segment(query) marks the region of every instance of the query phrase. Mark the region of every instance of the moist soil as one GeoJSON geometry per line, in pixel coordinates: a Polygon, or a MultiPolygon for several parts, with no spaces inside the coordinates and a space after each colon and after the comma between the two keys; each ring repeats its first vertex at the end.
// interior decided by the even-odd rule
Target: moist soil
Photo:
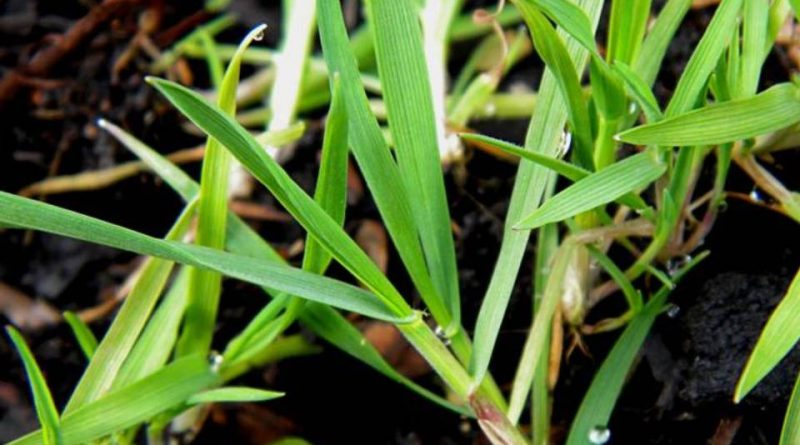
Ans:
{"type": "MultiPolygon", "coordinates": [[[[765,444],[776,443],[790,390],[800,368],[800,351],[794,350],[740,406],[731,402],[734,383],[767,317],[783,295],[800,260],[796,223],[764,208],[731,198],[701,249],[712,253],[672,293],[672,311],[658,319],[618,402],[609,426],[613,444],[765,444]]],[[[182,119],[143,82],[147,58],[139,55],[119,69],[112,69],[140,26],[143,11],[159,14],[153,41],[165,48],[195,23],[204,21],[199,2],[121,1],[111,13],[87,25],[88,3],[12,0],[0,3],[0,64],[4,80],[14,73],[24,74],[17,85],[0,84],[0,190],[15,192],[46,177],[109,167],[131,160],[131,155],[96,128],[95,119],[103,115],[165,153],[203,142],[182,130],[182,119]],[[86,35],[44,67],[36,64],[33,56],[79,24],[91,27],[86,35]]],[[[316,444],[485,444],[477,425],[424,400],[321,341],[321,353],[288,359],[242,376],[241,383],[285,390],[287,397],[264,404],[235,404],[215,408],[194,443],[202,444],[231,443],[264,444],[287,435],[301,436],[316,444]]],[[[64,311],[92,307],[111,297],[137,263],[134,255],[46,234],[0,231],[0,281],[64,311]]],[[[452,217],[458,228],[457,243],[465,326],[473,326],[497,253],[516,166],[479,151],[468,151],[464,163],[450,169],[447,178],[452,217]]],[[[100,190],[41,197],[49,202],[154,235],[163,236],[182,206],[177,196],[151,174],[143,173],[100,190]]],[[[553,441],[560,444],[596,369],[619,333],[585,336],[586,352],[576,351],[564,362],[555,392],[553,441]]],[[[65,403],[86,363],[68,329],[60,323],[25,332],[60,407],[65,403]]],[[[5,336],[0,346],[0,441],[5,442],[37,427],[21,364],[5,336]]],[[[509,387],[530,320],[531,247],[523,263],[493,361],[493,372],[500,384],[509,387]]],[[[217,339],[220,348],[264,302],[262,293],[249,285],[228,280],[223,297],[217,339]]],[[[710,10],[691,11],[672,46],[655,91],[664,99],[668,97],[710,15],[710,10]]],[[[295,155],[284,167],[307,190],[312,190],[318,165],[320,115],[311,117],[311,132],[300,141],[295,155]]],[[[246,21],[221,36],[234,43],[252,21],[279,23],[279,9],[244,0],[232,4],[246,21]]],[[[251,222],[275,246],[286,251],[304,234],[294,222],[251,222]]],[[[478,131],[517,142],[524,140],[527,121],[487,122],[474,125],[478,131]]],[[[380,219],[367,194],[349,206],[347,229],[353,234],[367,221],[380,219]]],[[[800,177],[787,173],[799,165],[797,152],[778,153],[769,168],[792,189],[800,189],[800,177]]],[[[778,50],[770,57],[762,82],[764,87],[789,78],[788,58],[778,50]]],[[[508,76],[504,88],[520,82],[535,88],[541,73],[541,62],[526,62],[508,76]]],[[[727,189],[747,194],[752,191],[752,182],[733,166],[727,189]]],[[[600,318],[621,313],[620,295],[614,295],[591,314],[600,318]]],[[[410,288],[393,251],[389,248],[389,275],[410,288]]],[[[268,207],[280,208],[268,194],[257,190],[251,200],[268,207]]],[[[202,64],[192,63],[195,87],[207,85],[202,64]]],[[[468,55],[469,45],[453,51],[454,72],[468,55]]],[[[432,388],[440,383],[424,371],[418,380],[432,388]]],[[[91,325],[98,335],[108,327],[108,316],[91,325]]],[[[273,46],[280,31],[276,25],[267,41],[273,46]]],[[[185,166],[191,174],[198,175],[197,163],[185,166]]],[[[317,342],[311,334],[297,327],[296,331],[317,342]]]]}

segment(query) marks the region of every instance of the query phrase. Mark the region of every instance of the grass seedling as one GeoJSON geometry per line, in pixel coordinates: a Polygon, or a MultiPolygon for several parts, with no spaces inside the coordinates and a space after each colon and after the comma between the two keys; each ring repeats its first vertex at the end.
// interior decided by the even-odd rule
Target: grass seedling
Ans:
{"type": "MultiPolygon", "coordinates": [[[[692,1],[668,0],[655,17],[650,0],[517,0],[475,24],[460,1],[365,0],[365,22],[349,35],[340,2],[295,0],[287,3],[280,51],[250,46],[265,30],[258,26],[236,48],[215,41],[218,32],[231,24],[225,15],[192,32],[153,66],[163,71],[182,57],[204,57],[215,90],[211,96],[157,76],[146,80],[207,137],[199,184],[158,152],[107,120],[99,123],[180,196],[186,205],[163,240],[28,198],[0,192],[0,225],[38,230],[148,255],[129,296],[99,344],[79,319],[66,315],[90,364],[61,414],[56,409],[42,375],[18,333],[9,331],[28,372],[42,429],[11,443],[77,444],[111,437],[119,443],[133,443],[142,424],[156,443],[172,420],[206,404],[229,401],[267,401],[284,395],[272,390],[225,385],[266,361],[314,352],[317,346],[286,332],[297,322],[341,350],[433,402],[474,419],[493,444],[549,444],[552,394],[564,354],[564,327],[578,346],[582,335],[621,330],[612,349],[602,361],[570,426],[567,444],[603,443],[612,432],[605,428],[652,325],[667,306],[671,290],[708,252],[695,252],[717,217],[731,164],[737,165],[778,202],[775,209],[800,222],[798,197],[759,163],[758,156],[774,148],[774,138],[795,132],[800,121],[800,85],[791,81],[758,90],[765,60],[795,1],[722,0],[668,99],[652,90],[668,47],[692,1]],[[473,328],[464,324],[461,288],[442,160],[451,161],[454,131],[467,143],[519,160],[499,253],[473,328]],[[307,234],[300,268],[292,266],[228,207],[230,171],[237,163],[270,192],[307,234]],[[345,230],[348,157],[352,153],[410,283],[392,281],[345,230]],[[536,239],[531,324],[508,395],[489,370],[503,322],[530,239],[536,239]],[[346,317],[351,313],[393,324],[441,380],[444,390],[422,387],[393,368],[346,317]],[[296,123],[305,110],[328,106],[316,188],[310,196],[279,162],[279,147],[300,138],[305,127],[296,123]],[[212,350],[223,276],[261,286],[267,298],[262,309],[216,354],[212,350]],[[534,50],[546,67],[537,91],[516,96],[496,92],[506,74],[534,50]],[[531,118],[524,144],[517,145],[472,132],[467,126],[486,115],[531,118]],[[449,91],[445,77],[451,43],[483,37],[449,91]],[[621,312],[590,326],[585,318],[600,301],[614,297],[625,305],[621,312]],[[605,2],[611,8],[603,52],[595,37],[605,2]],[[336,279],[324,276],[332,261],[344,267],[350,278],[336,279]],[[258,64],[262,71],[239,83],[242,63],[258,64]],[[698,178],[713,162],[713,187],[706,191],[698,178]],[[242,98],[241,91],[263,73],[259,86],[242,98]],[[267,106],[236,112],[254,98],[267,106]],[[669,260],[694,255],[677,269],[669,260]],[[314,37],[319,36],[322,54],[312,54],[314,37]],[[631,255],[620,259],[611,249],[614,245],[631,255]],[[242,123],[268,131],[255,136],[242,123]],[[522,21],[528,28],[501,31],[522,21]],[[706,213],[697,221],[691,212],[700,208],[706,213]],[[555,188],[558,176],[566,179],[564,188],[555,188]]],[[[799,340],[800,329],[791,323],[800,300],[798,277],[768,322],[736,389],[736,401],[745,396],[799,340]]],[[[787,415],[781,444],[797,442],[800,397],[796,388],[787,415]]]]}

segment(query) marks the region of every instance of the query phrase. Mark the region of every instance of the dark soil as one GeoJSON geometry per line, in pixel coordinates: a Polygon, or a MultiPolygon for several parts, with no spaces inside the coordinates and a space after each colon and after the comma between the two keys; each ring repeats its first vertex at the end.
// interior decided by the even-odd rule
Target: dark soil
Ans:
{"type": "MultiPolygon", "coordinates": [[[[733,444],[776,444],[789,391],[800,368],[800,353],[796,350],[739,407],[730,402],[735,381],[768,315],[780,299],[800,262],[796,223],[770,211],[731,199],[702,248],[712,253],[671,295],[678,314],[659,318],[618,404],[610,426],[613,444],[674,444],[707,443],[720,425],[740,425],[733,444]]],[[[200,8],[200,2],[126,2],[63,58],[32,78],[58,82],[20,85],[0,99],[0,189],[14,192],[45,177],[108,167],[132,158],[93,125],[98,116],[110,118],[165,153],[201,142],[181,130],[180,118],[142,82],[147,59],[141,55],[114,76],[110,67],[125,50],[146,7],[162,15],[155,39],[168,47],[173,30],[200,8]]],[[[315,444],[464,444],[485,443],[475,424],[432,405],[333,348],[326,346],[321,354],[287,360],[244,376],[241,381],[287,391],[285,398],[267,404],[226,406],[215,410],[195,443],[265,443],[285,435],[300,435],[315,444]]],[[[62,310],[81,310],[109,298],[133,268],[134,255],[48,235],[0,231],[0,280],[62,310]]],[[[499,248],[501,232],[516,167],[478,151],[469,153],[462,175],[447,176],[452,216],[461,231],[457,243],[465,325],[472,327],[499,248]]],[[[47,197],[47,201],[151,234],[162,236],[181,207],[179,199],[150,174],[141,174],[102,190],[47,197]]],[[[49,35],[65,33],[87,14],[86,3],[13,0],[0,3],[0,65],[3,76],[30,66],[32,54],[48,45],[49,35]]],[[[58,405],[64,404],[86,363],[67,328],[59,325],[25,333],[50,383],[58,405]]],[[[563,439],[590,380],[618,333],[586,337],[590,357],[575,352],[565,364],[555,394],[554,441],[563,439]]],[[[4,336],[0,341],[0,417],[0,441],[8,441],[37,426],[21,365],[4,336]]],[[[523,264],[493,362],[493,372],[502,386],[510,384],[530,319],[530,251],[523,264]]],[[[261,293],[247,284],[226,282],[217,342],[223,345],[265,301],[261,293]]],[[[707,11],[692,12],[674,43],[656,90],[666,99],[710,16],[707,11]]],[[[296,155],[285,167],[304,188],[311,190],[318,167],[319,132],[314,130],[300,142],[296,155]]],[[[295,223],[253,223],[278,248],[286,248],[304,234],[295,223]]],[[[482,122],[479,131],[519,142],[524,138],[527,122],[482,122]]],[[[279,10],[252,0],[232,3],[245,19],[278,22],[279,10]]],[[[783,152],[770,168],[792,188],[800,188],[800,178],[787,173],[799,165],[797,153],[783,152]]],[[[348,229],[354,232],[363,220],[380,219],[368,196],[348,208],[348,229]]],[[[763,79],[765,86],[788,78],[784,55],[772,55],[763,79]]],[[[507,81],[537,84],[542,68],[538,62],[522,64],[507,81]]],[[[728,189],[749,194],[753,184],[733,166],[728,189]]],[[[389,264],[392,279],[404,280],[399,263],[393,256],[389,264]]],[[[261,190],[253,198],[266,206],[276,204],[261,190]]],[[[613,302],[598,307],[599,315],[617,313],[613,302]]],[[[433,388],[439,384],[432,376],[419,379],[433,388]]],[[[107,327],[107,320],[92,325],[98,334],[107,327]]],[[[203,87],[205,79],[198,75],[194,84],[203,87]]],[[[455,53],[454,66],[466,55],[455,53]]],[[[187,169],[196,175],[196,163],[187,169]]]]}

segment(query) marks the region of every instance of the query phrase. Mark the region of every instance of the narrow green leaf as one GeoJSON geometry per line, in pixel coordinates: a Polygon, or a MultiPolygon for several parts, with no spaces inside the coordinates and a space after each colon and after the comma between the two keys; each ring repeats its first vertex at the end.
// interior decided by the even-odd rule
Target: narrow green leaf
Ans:
{"type": "MultiPolygon", "coordinates": [[[[538,207],[553,175],[551,171],[532,162],[522,161],[519,166],[507,215],[500,252],[476,322],[474,348],[469,369],[475,382],[480,382],[486,374],[494,347],[527,244],[531,232],[513,230],[512,224],[538,207]]],[[[557,156],[563,129],[567,117],[565,104],[558,89],[558,84],[549,68],[543,76],[536,105],[525,140],[525,149],[551,156],[557,156]]],[[[567,42],[567,48],[577,72],[582,72],[585,66],[587,53],[579,43],[573,40],[567,42]]],[[[593,27],[597,25],[603,1],[598,0],[580,0],[579,4],[589,16],[593,27]]]]}
{"type": "Polygon", "coordinates": [[[437,292],[436,299],[442,299],[450,317],[450,326],[444,326],[450,335],[460,328],[460,302],[454,245],[443,175],[440,163],[435,114],[419,22],[410,0],[384,1],[367,1],[369,21],[375,43],[377,64],[382,83],[390,128],[395,146],[399,169],[409,195],[417,198],[411,201],[411,207],[429,271],[437,292]]]}
{"type": "MultiPolygon", "coordinates": [[[[558,82],[562,94],[568,107],[568,116],[575,146],[574,151],[577,162],[582,168],[593,169],[591,127],[588,110],[580,83],[579,74],[567,51],[563,41],[552,26],[538,10],[528,2],[519,2],[518,6],[531,32],[536,50],[551,71],[558,82]]],[[[566,5],[570,2],[560,2],[566,5]]]]}
{"type": "MultiPolygon", "coordinates": [[[[216,383],[218,378],[212,371],[204,357],[197,355],[189,355],[176,361],[148,377],[125,388],[110,393],[78,409],[62,418],[63,445],[74,445],[85,444],[144,422],[164,411],[182,404],[190,396],[216,383]]],[[[36,431],[8,444],[11,445],[34,445],[42,443],[42,431],[36,431]]]]}
{"type": "MultiPolygon", "coordinates": [[[[307,303],[300,317],[303,324],[332,344],[381,373],[405,386],[415,392],[449,409],[468,415],[465,408],[455,405],[415,383],[395,370],[363,336],[359,330],[354,327],[340,314],[332,308],[321,304],[307,303]],[[316,323],[306,313],[311,311],[315,312],[316,323]]],[[[179,168],[142,142],[107,121],[103,121],[103,127],[120,140],[161,177],[187,201],[194,199],[199,191],[199,186],[179,168]]],[[[275,263],[282,264],[286,261],[264,240],[236,215],[230,214],[228,224],[227,247],[231,252],[275,263]]],[[[264,292],[270,293],[267,287],[264,292]]]]}
{"type": "Polygon", "coordinates": [[[516,225],[516,229],[533,229],[548,223],[557,222],[613,201],[626,194],[645,187],[659,177],[666,171],[666,167],[655,159],[652,152],[643,152],[620,161],[575,183],[545,202],[541,207],[523,219],[516,225]]]}
{"type": "Polygon", "coordinates": [[[565,274],[576,248],[574,243],[564,242],[554,256],[551,269],[543,295],[536,311],[533,323],[526,340],[514,380],[508,414],[509,419],[514,423],[518,422],[521,412],[525,405],[539,360],[543,359],[543,351],[550,332],[551,320],[561,300],[565,287],[565,274]]]}
{"type": "Polygon", "coordinates": [[[618,339],[597,372],[584,398],[572,424],[566,445],[583,445],[589,443],[588,436],[593,428],[605,428],[624,384],[627,375],[656,317],[663,308],[668,292],[664,292],[652,299],[638,315],[634,317],[618,339]]]}
{"type": "MultiPolygon", "coordinates": [[[[348,133],[347,112],[342,96],[340,80],[337,75],[333,82],[332,100],[326,124],[321,157],[320,168],[314,195],[314,199],[320,206],[340,227],[344,221],[347,201],[348,143],[348,133]]],[[[322,274],[326,269],[332,257],[314,237],[308,235],[303,260],[303,268],[309,271],[322,274]]]]}
{"type": "MultiPolygon", "coordinates": [[[[149,258],[143,266],[136,281],[109,329],[104,336],[63,411],[66,415],[103,395],[112,385],[117,373],[128,355],[151,313],[166,283],[174,263],[163,259],[149,258]]],[[[90,239],[97,234],[84,222],[92,219],[51,206],[32,206],[30,215],[23,215],[25,204],[35,204],[12,195],[3,195],[10,200],[3,203],[15,209],[8,214],[16,218],[23,219],[38,214],[42,225],[57,227],[54,233],[83,232],[83,239],[90,239]],[[23,204],[19,207],[15,207],[14,202],[23,204]]],[[[189,203],[166,236],[167,241],[181,238],[187,230],[194,215],[194,203],[189,203]]],[[[110,230],[105,234],[124,248],[125,241],[110,230]]],[[[109,224],[110,228],[117,227],[109,224]]]]}
{"type": "Polygon", "coordinates": [[[772,370],[800,339],[800,326],[796,323],[797,315],[800,310],[800,270],[798,270],[787,292],[768,320],[743,370],[735,389],[734,400],[737,404],[741,400],[772,370]]]}
{"type": "Polygon", "coordinates": [[[610,13],[607,52],[607,61],[612,62],[619,62],[630,64],[638,57],[639,53],[650,16],[651,0],[613,0],[610,13]]]}
{"type": "Polygon", "coordinates": [[[98,346],[98,341],[91,330],[77,315],[67,310],[63,315],[65,320],[70,327],[82,351],[87,359],[91,360],[92,357],[98,346]]]}
{"type": "Polygon", "coordinates": [[[615,262],[599,249],[591,245],[586,247],[597,262],[619,286],[628,303],[630,309],[633,313],[637,312],[645,305],[641,294],[634,286],[615,262]]]}
{"type": "Polygon", "coordinates": [[[440,298],[436,298],[437,293],[425,260],[412,209],[411,200],[399,170],[385,141],[377,121],[370,111],[365,91],[357,81],[359,74],[357,62],[350,48],[340,3],[324,1],[318,3],[319,11],[318,22],[320,39],[329,72],[339,72],[342,91],[348,115],[349,130],[348,135],[350,146],[395,247],[413,282],[438,324],[446,326],[450,325],[449,311],[440,298]]]}
{"type": "Polygon", "coordinates": [[[41,440],[44,445],[59,445],[63,444],[59,415],[44,377],[33,355],[22,336],[13,326],[7,326],[6,330],[8,335],[21,357],[31,389],[37,416],[42,429],[41,440]]]}
{"type": "Polygon", "coordinates": [[[118,374],[112,386],[112,390],[122,388],[154,372],[164,366],[170,357],[178,336],[178,331],[188,302],[189,268],[181,267],[175,279],[128,356],[118,374]]]}
{"type": "Polygon", "coordinates": [[[679,80],[674,93],[666,109],[666,116],[670,117],[687,112],[692,109],[701,93],[705,88],[708,79],[727,46],[730,39],[730,31],[736,27],[743,0],[723,0],[718,8],[685,68],[679,80]]]}
{"type": "MultiPolygon", "coordinates": [[[[0,221],[14,221],[14,225],[84,240],[146,255],[154,256],[192,266],[214,270],[234,278],[366,315],[375,318],[398,323],[408,322],[416,317],[412,311],[406,316],[399,316],[383,304],[372,294],[358,287],[280,264],[268,263],[260,259],[236,255],[199,246],[158,239],[83,215],[33,200],[20,197],[0,191],[0,221]]],[[[82,381],[87,380],[89,387],[96,389],[107,384],[89,380],[86,373],[82,381]]],[[[105,362],[103,367],[98,369],[98,373],[107,374],[112,366],[105,362]]],[[[109,335],[107,334],[92,361],[97,360],[109,335]]],[[[86,399],[86,395],[81,395],[80,400],[86,399]]]]}
{"type": "Polygon", "coordinates": [[[527,150],[515,144],[488,136],[475,133],[461,133],[460,136],[467,141],[475,141],[489,145],[540,165],[557,173],[574,182],[579,180],[591,174],[590,171],[555,157],[537,152],[527,150]]]}
{"type": "Polygon", "coordinates": [[[790,445],[800,443],[800,375],[798,378],[794,386],[783,424],[781,434],[780,445],[790,445]]]}
{"type": "Polygon", "coordinates": [[[662,65],[667,50],[675,34],[692,4],[692,0],[667,0],[647,34],[642,45],[639,55],[631,66],[640,76],[649,87],[653,84],[662,65]]]}
{"type": "Polygon", "coordinates": [[[315,203],[263,149],[253,137],[232,118],[226,115],[216,107],[209,104],[196,93],[172,82],[149,77],[149,81],[192,121],[210,135],[222,143],[258,180],[264,184],[298,221],[307,230],[347,269],[373,291],[393,313],[401,318],[408,317],[412,312],[400,294],[372,261],[328,214],[315,203]]]}
{"type": "Polygon", "coordinates": [[[593,29],[592,25],[584,10],[579,7],[573,0],[520,0],[514,3],[521,7],[521,12],[524,19],[525,13],[525,9],[534,5],[543,12],[562,29],[589,51],[596,52],[593,29]]]}
{"type": "MultiPolygon", "coordinates": [[[[203,161],[197,213],[198,220],[195,242],[199,245],[219,249],[224,248],[227,216],[229,174],[231,167],[232,157],[218,141],[209,137],[206,144],[206,149],[203,161]]],[[[219,302],[222,278],[220,274],[206,270],[192,269],[189,287],[189,303],[186,311],[183,331],[177,345],[178,356],[193,353],[207,353],[211,345],[219,302]]],[[[233,116],[236,112],[236,92],[239,82],[241,62],[243,53],[252,42],[263,34],[267,25],[260,25],[250,31],[241,43],[229,64],[219,84],[218,97],[218,105],[227,114],[233,116]]]]}
{"type": "Polygon", "coordinates": [[[766,7],[764,0],[745,0],[743,14],[743,32],[740,76],[737,80],[736,98],[748,97],[756,93],[764,61],[771,42],[768,42],[768,28],[770,9],[766,7]]]}
{"type": "MultiPolygon", "coordinates": [[[[614,407],[637,355],[657,316],[662,310],[667,298],[674,286],[666,284],[653,296],[639,314],[634,317],[617,340],[595,375],[590,386],[583,399],[570,429],[566,445],[587,445],[589,432],[595,428],[606,428],[614,407]]],[[[704,252],[682,267],[674,276],[676,282],[700,262],[708,256],[708,252],[704,252]]]]}
{"type": "Polygon", "coordinates": [[[660,121],[631,129],[619,134],[618,138],[626,143],[645,145],[694,146],[699,145],[717,145],[755,137],[782,129],[800,121],[800,91],[796,85],[787,83],[777,85],[753,97],[714,104],[660,121]]]}
{"type": "Polygon", "coordinates": [[[613,68],[620,76],[625,83],[628,92],[645,114],[647,121],[651,123],[656,122],[662,119],[663,115],[657,100],[654,94],[645,81],[631,68],[625,64],[620,62],[616,62],[613,68]]]}
{"type": "Polygon", "coordinates": [[[217,388],[200,392],[190,397],[186,402],[190,405],[221,402],[257,402],[270,400],[282,397],[286,394],[281,392],[269,391],[255,388],[230,386],[230,387],[217,388]]]}

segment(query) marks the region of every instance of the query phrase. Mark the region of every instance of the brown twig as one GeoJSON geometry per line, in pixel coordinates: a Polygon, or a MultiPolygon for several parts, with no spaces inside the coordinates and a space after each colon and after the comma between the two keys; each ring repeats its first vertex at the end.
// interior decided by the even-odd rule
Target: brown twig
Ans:
{"type": "Polygon", "coordinates": [[[42,49],[35,54],[27,64],[9,72],[0,81],[0,108],[4,107],[16,94],[19,90],[27,85],[26,79],[33,77],[45,77],[50,70],[84,43],[99,27],[113,18],[123,14],[142,0],[107,0],[94,8],[85,16],[73,24],[66,33],[53,40],[53,44],[42,49]]]}

